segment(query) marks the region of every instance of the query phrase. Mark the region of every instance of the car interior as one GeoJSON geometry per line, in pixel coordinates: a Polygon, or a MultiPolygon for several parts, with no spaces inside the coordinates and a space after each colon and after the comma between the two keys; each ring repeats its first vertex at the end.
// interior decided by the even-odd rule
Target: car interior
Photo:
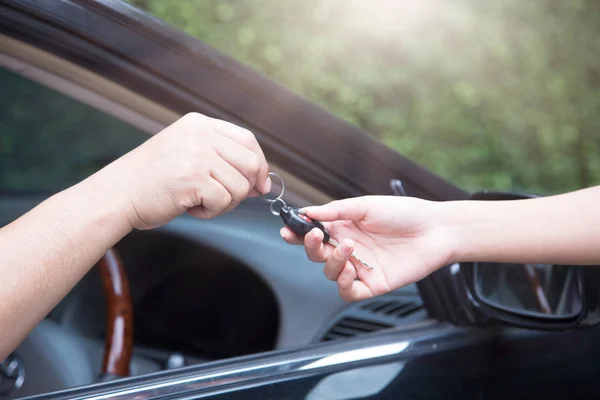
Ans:
{"type": "MultiPolygon", "coordinates": [[[[336,284],[324,278],[322,265],[308,261],[302,247],[287,245],[280,236],[281,219],[271,214],[268,204],[259,197],[247,200],[230,213],[205,222],[184,214],[162,228],[148,231],[134,231],[115,246],[125,268],[133,305],[134,343],[130,374],[137,375],[244,355],[305,346],[312,343],[342,339],[404,325],[427,323],[428,318],[416,285],[410,285],[388,295],[349,305],[339,298],[336,284]]],[[[5,226],[53,194],[77,182],[138,145],[179,117],[176,113],[90,71],[29,45],[0,35],[0,128],[8,139],[0,147],[15,149],[9,157],[0,156],[0,226],[5,226]]],[[[97,382],[100,373],[106,334],[106,298],[98,268],[94,267],[55,309],[36,327],[14,353],[27,367],[27,377],[18,396],[33,395],[97,382]]],[[[282,165],[271,164],[272,170],[281,176],[286,186],[284,198],[288,205],[323,204],[331,199],[296,177],[282,165]]]]}

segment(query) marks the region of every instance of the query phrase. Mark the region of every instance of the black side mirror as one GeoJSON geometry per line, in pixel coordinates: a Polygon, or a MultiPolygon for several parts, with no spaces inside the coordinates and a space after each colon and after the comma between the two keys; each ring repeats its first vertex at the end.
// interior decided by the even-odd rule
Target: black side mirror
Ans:
{"type": "MultiPolygon", "coordinates": [[[[543,265],[492,263],[463,263],[454,266],[452,274],[454,282],[454,287],[462,301],[464,310],[471,317],[471,321],[481,325],[500,324],[548,330],[565,329],[585,325],[595,325],[600,323],[599,294],[600,266],[543,265]]],[[[471,196],[473,200],[515,200],[537,197],[532,195],[500,192],[480,192],[471,196]]]]}
{"type": "Polygon", "coordinates": [[[579,267],[554,265],[508,264],[476,263],[473,268],[473,288],[478,299],[489,306],[508,312],[537,317],[564,319],[576,318],[582,311],[583,275],[579,267]]]}

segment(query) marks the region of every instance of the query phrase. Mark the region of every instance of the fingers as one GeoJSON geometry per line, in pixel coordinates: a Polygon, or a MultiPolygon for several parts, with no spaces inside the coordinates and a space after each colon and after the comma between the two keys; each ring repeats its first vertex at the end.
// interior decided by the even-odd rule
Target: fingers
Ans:
{"type": "Polygon", "coordinates": [[[323,232],[316,228],[307,234],[303,240],[296,235],[288,228],[285,227],[280,230],[281,237],[289,244],[304,244],[305,250],[310,261],[317,262],[325,262],[324,273],[329,280],[337,280],[342,270],[346,264],[352,265],[349,260],[354,251],[354,241],[346,239],[336,248],[323,243],[323,232]]]}
{"type": "MultiPolygon", "coordinates": [[[[340,296],[343,292],[346,296],[349,292],[350,293],[353,283],[357,278],[357,274],[356,270],[352,265],[348,264],[348,265],[344,264],[343,268],[340,272],[338,279],[337,279],[340,296]]],[[[343,299],[346,300],[346,298],[343,299]]]]}
{"type": "Polygon", "coordinates": [[[282,237],[288,244],[304,244],[305,249],[308,259],[314,262],[325,262],[330,258],[333,251],[334,251],[333,247],[329,246],[323,242],[324,234],[320,229],[315,228],[307,234],[305,235],[304,240],[301,239],[288,228],[286,226],[279,231],[282,237]]]}
{"type": "Polygon", "coordinates": [[[259,172],[261,168],[261,162],[259,157],[252,151],[235,141],[228,138],[223,138],[217,145],[216,149],[218,154],[222,160],[229,164],[243,175],[250,184],[250,188],[252,189],[256,187],[258,190],[257,184],[259,179],[259,172]]]}
{"type": "Polygon", "coordinates": [[[223,159],[217,158],[211,167],[211,176],[228,191],[231,197],[231,203],[237,205],[247,197],[252,187],[251,184],[246,177],[239,170],[235,168],[223,159]]]}
{"type": "Polygon", "coordinates": [[[350,260],[355,248],[354,242],[349,239],[343,240],[339,247],[336,248],[322,243],[323,237],[323,233],[318,229],[314,229],[305,236],[304,241],[296,235],[289,228],[285,227],[280,230],[280,234],[287,243],[292,244],[300,244],[304,243],[306,253],[309,259],[314,262],[325,262],[324,273],[327,279],[337,281],[339,293],[341,298],[346,301],[355,301],[362,300],[373,297],[374,294],[370,287],[375,279],[372,275],[364,272],[365,266],[355,266],[350,260]],[[361,271],[361,280],[356,280],[360,277],[357,268],[361,271]]]}
{"type": "Polygon", "coordinates": [[[223,213],[228,208],[232,201],[232,197],[227,189],[220,183],[212,177],[207,177],[198,189],[197,197],[199,206],[188,209],[189,214],[198,218],[205,219],[212,218],[223,213]]]}
{"type": "Polygon", "coordinates": [[[315,228],[305,236],[304,241],[304,245],[307,256],[311,261],[316,262],[322,262],[328,259],[330,251],[329,253],[325,244],[323,241],[324,235],[321,230],[315,228]]]}
{"type": "Polygon", "coordinates": [[[328,280],[337,280],[341,273],[344,268],[348,262],[351,255],[354,250],[354,243],[350,240],[346,239],[341,243],[339,247],[335,248],[327,259],[326,264],[324,268],[324,273],[328,280]]]}
{"type": "Polygon", "coordinates": [[[362,281],[358,280],[356,270],[351,263],[346,263],[337,280],[339,294],[342,299],[349,302],[363,300],[372,297],[373,295],[370,289],[362,281]]]}
{"type": "Polygon", "coordinates": [[[370,208],[368,199],[364,197],[359,197],[333,201],[325,205],[308,207],[302,209],[306,214],[312,218],[322,221],[351,220],[354,221],[360,220],[365,218],[370,208]]]}
{"type": "Polygon", "coordinates": [[[256,183],[256,187],[261,193],[265,194],[269,192],[271,183],[269,177],[268,178],[269,167],[263,152],[254,134],[250,131],[228,122],[220,120],[215,120],[215,127],[218,133],[227,138],[243,146],[253,152],[258,158],[258,163],[256,183]]]}
{"type": "Polygon", "coordinates": [[[295,234],[287,227],[283,227],[282,229],[281,227],[280,233],[281,237],[289,244],[296,245],[303,244],[303,240],[301,239],[295,234]]]}

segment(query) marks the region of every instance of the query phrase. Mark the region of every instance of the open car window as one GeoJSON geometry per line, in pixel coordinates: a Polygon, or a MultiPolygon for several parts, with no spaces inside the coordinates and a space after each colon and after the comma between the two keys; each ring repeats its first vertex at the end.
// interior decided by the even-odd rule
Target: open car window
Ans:
{"type": "Polygon", "coordinates": [[[52,193],[66,188],[80,181],[140,144],[148,138],[147,134],[116,118],[45,86],[8,69],[0,67],[0,85],[2,92],[0,103],[0,192],[9,193],[27,192],[52,193]]]}

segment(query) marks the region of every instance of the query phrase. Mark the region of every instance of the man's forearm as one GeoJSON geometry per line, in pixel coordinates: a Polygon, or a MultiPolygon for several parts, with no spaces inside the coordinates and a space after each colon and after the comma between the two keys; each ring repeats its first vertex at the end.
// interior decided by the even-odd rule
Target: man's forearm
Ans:
{"type": "Polygon", "coordinates": [[[269,167],[258,141],[252,133],[231,123],[195,113],[189,113],[83,182],[49,199],[10,225],[0,229],[0,359],[14,348],[23,338],[73,287],[100,258],[106,250],[115,244],[133,228],[148,229],[159,227],[185,212],[202,219],[213,218],[229,211],[243,200],[254,190],[264,194],[270,191],[269,167]]]}
{"type": "Polygon", "coordinates": [[[479,261],[529,263],[570,264],[585,265],[600,264],[600,186],[574,192],[550,197],[524,200],[498,201],[466,201],[450,202],[446,204],[445,223],[450,227],[449,232],[456,244],[455,261],[479,261]]]}
{"type": "Polygon", "coordinates": [[[116,195],[109,191],[101,175],[97,175],[58,194],[51,197],[22,217],[0,230],[0,324],[3,328],[0,334],[0,360],[17,346],[34,326],[48,314],[101,257],[105,251],[116,243],[131,230],[130,224],[116,195]]]}

